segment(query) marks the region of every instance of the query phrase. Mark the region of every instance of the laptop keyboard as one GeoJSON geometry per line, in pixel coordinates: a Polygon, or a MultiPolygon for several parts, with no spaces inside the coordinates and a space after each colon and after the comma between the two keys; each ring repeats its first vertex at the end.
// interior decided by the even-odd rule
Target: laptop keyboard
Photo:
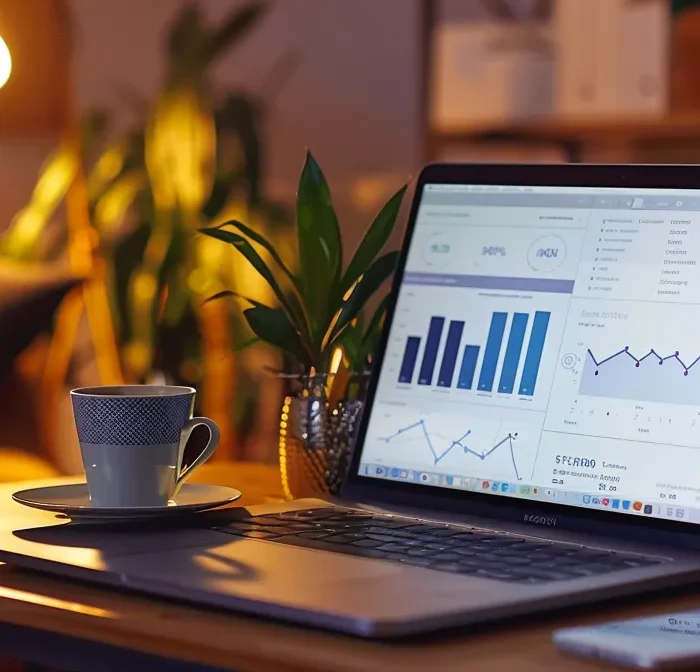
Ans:
{"type": "Polygon", "coordinates": [[[423,522],[401,517],[333,507],[258,516],[214,528],[235,536],[258,539],[355,556],[380,559],[441,571],[487,578],[502,581],[534,584],[579,578],[657,564],[664,560],[644,556],[620,553],[579,545],[549,542],[520,536],[452,525],[423,522]]]}

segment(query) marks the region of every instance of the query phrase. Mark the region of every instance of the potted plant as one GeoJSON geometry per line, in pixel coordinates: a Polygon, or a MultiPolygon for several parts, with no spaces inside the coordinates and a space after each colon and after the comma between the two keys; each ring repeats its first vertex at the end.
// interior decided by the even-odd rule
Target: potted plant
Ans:
{"type": "Polygon", "coordinates": [[[223,291],[210,298],[236,297],[245,304],[243,315],[255,339],[275,346],[284,353],[285,370],[277,373],[285,381],[286,391],[280,422],[280,457],[284,484],[289,494],[297,496],[313,491],[336,491],[344,477],[356,420],[362,401],[362,387],[382,325],[386,302],[384,298],[365,323],[364,319],[370,300],[394,272],[399,251],[383,251],[395,225],[406,186],[398,190],[383,207],[369,227],[347,266],[343,267],[343,242],[329,187],[321,169],[308,151],[298,186],[296,209],[296,236],[298,258],[293,266],[284,261],[271,241],[241,221],[229,221],[220,226],[200,229],[201,233],[233,246],[261,276],[269,286],[277,302],[269,305],[231,291],[223,291]]]}

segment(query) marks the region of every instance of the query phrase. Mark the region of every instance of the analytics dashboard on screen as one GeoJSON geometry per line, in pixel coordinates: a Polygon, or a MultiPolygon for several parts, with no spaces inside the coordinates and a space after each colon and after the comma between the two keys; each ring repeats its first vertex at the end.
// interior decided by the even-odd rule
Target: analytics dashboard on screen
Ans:
{"type": "Polygon", "coordinates": [[[548,499],[561,503],[700,522],[700,267],[700,191],[449,185],[426,185],[422,194],[361,455],[361,475],[509,496],[548,499]]]}

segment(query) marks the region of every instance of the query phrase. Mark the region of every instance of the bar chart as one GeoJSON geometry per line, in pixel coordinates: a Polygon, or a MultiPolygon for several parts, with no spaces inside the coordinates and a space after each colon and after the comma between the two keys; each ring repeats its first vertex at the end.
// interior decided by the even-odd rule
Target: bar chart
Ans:
{"type": "Polygon", "coordinates": [[[499,311],[492,313],[485,343],[462,343],[465,330],[468,320],[449,319],[444,316],[431,316],[425,336],[414,335],[407,336],[398,378],[398,383],[450,388],[507,394],[534,396],[550,321],[550,312],[544,311],[510,313],[499,311]],[[417,381],[413,380],[418,367],[417,381]]]}

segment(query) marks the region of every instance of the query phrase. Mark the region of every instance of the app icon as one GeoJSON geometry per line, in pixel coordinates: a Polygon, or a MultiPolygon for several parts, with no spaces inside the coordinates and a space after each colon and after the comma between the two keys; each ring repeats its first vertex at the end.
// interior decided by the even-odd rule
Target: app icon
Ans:
{"type": "Polygon", "coordinates": [[[530,494],[530,490],[531,490],[530,486],[524,485],[522,486],[520,486],[520,494],[526,495],[530,494]]]}
{"type": "Polygon", "coordinates": [[[380,466],[376,467],[376,475],[379,476],[383,476],[385,472],[385,469],[382,467],[378,467],[380,466]]]}
{"type": "Polygon", "coordinates": [[[423,483],[428,482],[432,479],[430,479],[430,475],[426,473],[421,473],[420,476],[420,481],[425,482],[423,483]]]}
{"type": "Polygon", "coordinates": [[[453,484],[454,480],[452,476],[446,476],[445,479],[446,485],[449,486],[453,486],[453,484]]]}
{"type": "Polygon", "coordinates": [[[400,478],[403,479],[407,479],[408,477],[408,473],[406,470],[402,470],[400,474],[400,478]]]}
{"type": "Polygon", "coordinates": [[[583,495],[583,499],[582,500],[584,504],[590,504],[591,500],[591,496],[589,495],[583,495]]]}
{"type": "Polygon", "coordinates": [[[648,515],[652,513],[653,509],[652,505],[648,504],[646,505],[644,505],[644,510],[643,508],[644,513],[648,515]]]}
{"type": "Polygon", "coordinates": [[[591,500],[591,503],[595,505],[599,505],[600,503],[600,498],[596,496],[593,496],[591,500]]]}
{"type": "Polygon", "coordinates": [[[398,478],[400,471],[399,473],[399,469],[395,468],[394,467],[391,471],[391,476],[394,478],[398,478]]]}
{"type": "Polygon", "coordinates": [[[635,511],[639,511],[641,510],[643,505],[641,502],[637,501],[636,500],[633,504],[633,508],[635,511]]]}
{"type": "Polygon", "coordinates": [[[615,509],[619,509],[620,505],[620,500],[618,499],[613,499],[612,502],[612,508],[615,509]]]}
{"type": "Polygon", "coordinates": [[[610,502],[609,498],[603,498],[601,503],[602,503],[603,506],[607,506],[611,503],[610,502]]]}
{"type": "Polygon", "coordinates": [[[684,516],[684,509],[679,508],[677,509],[676,510],[676,517],[679,518],[683,518],[684,516]]]}
{"type": "Polygon", "coordinates": [[[517,489],[516,485],[512,484],[510,484],[508,490],[509,493],[516,493],[517,489]]]}
{"type": "Polygon", "coordinates": [[[482,483],[482,487],[483,489],[487,489],[491,486],[490,485],[489,481],[483,481],[482,483]]]}
{"type": "Polygon", "coordinates": [[[508,492],[509,488],[509,484],[504,482],[504,483],[501,484],[501,492],[505,493],[508,492]]]}
{"type": "Polygon", "coordinates": [[[669,517],[673,517],[674,515],[674,508],[672,507],[667,507],[666,511],[666,515],[669,517]]]}
{"type": "Polygon", "coordinates": [[[537,495],[539,491],[540,490],[536,487],[534,487],[533,490],[533,494],[537,495]]]}
{"type": "Polygon", "coordinates": [[[494,492],[498,492],[500,483],[496,482],[493,482],[491,486],[491,490],[494,492]]]}
{"type": "Polygon", "coordinates": [[[631,502],[628,500],[623,500],[622,502],[622,506],[623,510],[629,510],[630,508],[631,502]]]}

